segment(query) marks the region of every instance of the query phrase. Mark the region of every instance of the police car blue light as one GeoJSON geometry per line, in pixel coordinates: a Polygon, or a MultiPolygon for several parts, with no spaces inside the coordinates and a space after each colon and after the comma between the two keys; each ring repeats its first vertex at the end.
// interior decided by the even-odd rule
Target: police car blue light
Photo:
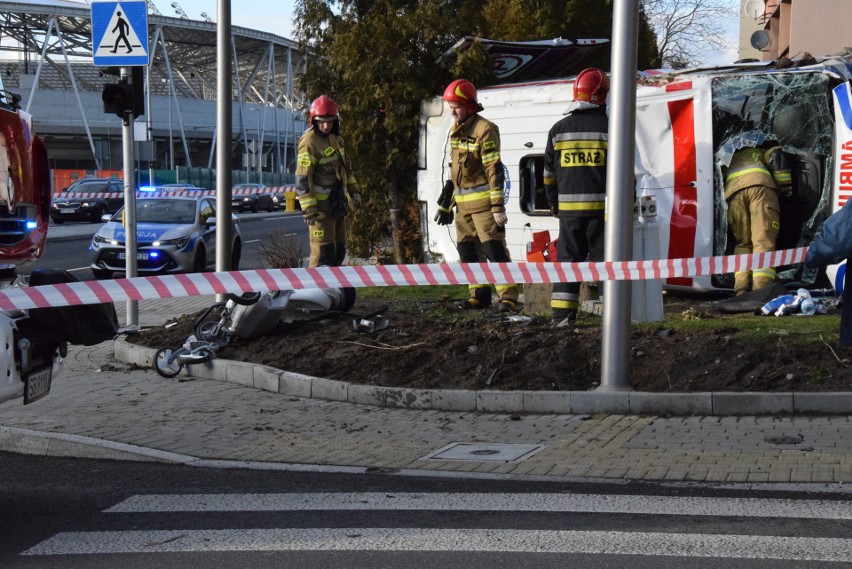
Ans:
{"type": "MultiPolygon", "coordinates": [[[[137,271],[139,275],[200,272],[215,264],[216,252],[216,197],[139,197],[136,201],[137,271]]],[[[95,278],[110,278],[115,272],[126,272],[125,229],[122,224],[124,213],[123,207],[106,222],[93,237],[89,248],[91,261],[90,267],[95,278]]],[[[241,254],[241,238],[239,220],[232,215],[232,257],[231,270],[238,270],[241,254]]]]}

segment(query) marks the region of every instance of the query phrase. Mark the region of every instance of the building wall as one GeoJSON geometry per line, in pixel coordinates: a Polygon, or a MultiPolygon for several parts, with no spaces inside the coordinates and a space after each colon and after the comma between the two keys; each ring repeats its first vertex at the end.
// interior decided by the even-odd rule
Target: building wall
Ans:
{"type": "Polygon", "coordinates": [[[738,59],[754,59],[761,60],[763,55],[761,51],[752,47],[751,42],[751,38],[754,33],[758,31],[762,31],[764,27],[764,21],[763,17],[764,9],[764,5],[762,0],[740,0],[739,22],[740,20],[739,31],[738,59]]]}
{"type": "MultiPolygon", "coordinates": [[[[63,161],[61,167],[94,169],[94,155],[99,154],[104,169],[122,168],[122,120],[115,115],[104,113],[101,92],[79,91],[79,102],[73,91],[38,89],[29,105],[32,81],[31,76],[21,76],[20,87],[6,87],[9,91],[22,95],[21,107],[28,110],[34,117],[36,131],[45,141],[52,162],[63,161]],[[94,153],[86,132],[86,126],[94,139],[94,153]]],[[[168,140],[172,138],[176,166],[187,166],[181,135],[181,121],[190,151],[192,166],[207,168],[215,136],[217,101],[178,97],[178,106],[172,103],[170,116],[170,96],[152,95],[150,107],[140,120],[145,124],[140,128],[143,135],[147,129],[147,121],[151,119],[153,136],[157,142],[154,159],[159,167],[169,167],[168,140]]],[[[288,162],[293,160],[295,144],[305,127],[304,118],[284,109],[266,108],[264,120],[262,107],[247,104],[244,116],[246,136],[250,142],[258,138],[258,125],[262,124],[264,147],[267,153],[277,140],[283,146],[289,146],[288,162]]],[[[232,136],[234,141],[241,140],[239,103],[232,104],[233,127],[232,136]]],[[[151,154],[151,142],[140,142],[135,150],[138,160],[146,162],[151,154]]],[[[236,150],[234,168],[242,168],[242,150],[236,150]]],[[[215,155],[212,160],[215,168],[215,155]]]]}
{"type": "Polygon", "coordinates": [[[847,46],[852,46],[852,36],[849,31],[852,20],[852,0],[796,0],[792,5],[790,36],[790,57],[797,57],[806,51],[815,56],[828,55],[843,52],[847,46]]]}
{"type": "Polygon", "coordinates": [[[807,52],[815,56],[829,55],[839,53],[852,44],[848,29],[852,16],[852,0],[765,0],[767,13],[772,15],[766,24],[766,29],[770,37],[770,44],[763,54],[763,60],[773,60],[783,56],[795,59],[807,52]]]}

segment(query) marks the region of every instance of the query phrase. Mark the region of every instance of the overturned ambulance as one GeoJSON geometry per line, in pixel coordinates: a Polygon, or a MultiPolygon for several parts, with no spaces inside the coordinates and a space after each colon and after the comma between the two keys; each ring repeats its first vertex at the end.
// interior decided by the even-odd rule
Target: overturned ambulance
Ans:
{"type": "MultiPolygon", "coordinates": [[[[724,172],[735,149],[777,139],[789,159],[793,173],[793,195],[781,202],[781,227],[776,249],[807,246],[825,218],[841,207],[852,194],[852,54],[789,62],[756,62],[702,69],[637,73],[635,198],[656,200],[660,258],[691,258],[733,254],[734,241],[727,226],[726,204],[723,195],[724,172]]],[[[550,216],[542,179],[546,135],[551,126],[562,117],[572,98],[573,79],[552,77],[555,66],[536,65],[538,55],[545,53],[553,59],[561,49],[574,74],[583,68],[582,61],[606,40],[505,43],[484,41],[490,57],[508,83],[480,89],[478,97],[485,110],[480,114],[500,127],[501,157],[506,173],[507,242],[513,261],[524,261],[533,233],[548,231],[555,237],[558,233],[558,220],[550,216]]],[[[443,181],[448,175],[447,139],[452,120],[439,97],[422,104],[417,198],[421,201],[424,247],[431,261],[456,261],[455,232],[432,221],[443,181]]],[[[842,265],[820,273],[799,266],[779,267],[779,277],[796,286],[830,286],[840,293],[845,272],[842,265]]],[[[713,291],[733,289],[733,274],[670,279],[664,285],[675,290],[713,291]]]]}

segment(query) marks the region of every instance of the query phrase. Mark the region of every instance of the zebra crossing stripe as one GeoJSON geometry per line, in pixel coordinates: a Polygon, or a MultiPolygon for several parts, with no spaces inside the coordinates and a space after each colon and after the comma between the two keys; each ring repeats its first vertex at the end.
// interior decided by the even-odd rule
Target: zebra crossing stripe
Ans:
{"type": "Polygon", "coordinates": [[[228,551],[268,551],[481,552],[560,553],[726,558],[834,562],[852,561],[852,540],[837,538],[816,538],[635,532],[470,529],[365,528],[330,528],[326,529],[268,529],[69,532],[59,534],[22,553],[27,556],[53,555],[131,553],[162,553],[228,551]]]}
{"type": "Polygon", "coordinates": [[[808,500],[648,496],[642,495],[519,493],[303,493],[271,493],[264,494],[135,495],[104,511],[111,513],[172,512],[294,511],[365,510],[412,511],[504,511],[603,513],[783,518],[852,520],[852,502],[808,500]]]}

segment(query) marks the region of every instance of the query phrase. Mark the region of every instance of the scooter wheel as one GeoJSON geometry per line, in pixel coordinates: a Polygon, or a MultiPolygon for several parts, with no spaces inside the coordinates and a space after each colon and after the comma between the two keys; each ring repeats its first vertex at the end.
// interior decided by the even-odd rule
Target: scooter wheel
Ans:
{"type": "Polygon", "coordinates": [[[201,341],[207,342],[213,345],[218,349],[226,347],[231,342],[231,336],[223,333],[219,327],[219,321],[209,320],[198,323],[195,327],[194,331],[197,338],[201,341]]]}
{"type": "Polygon", "coordinates": [[[169,361],[174,351],[169,348],[164,348],[157,351],[154,357],[153,366],[156,372],[161,376],[165,378],[172,378],[178,375],[183,368],[183,364],[182,364],[176,360],[172,361],[169,361]]]}

